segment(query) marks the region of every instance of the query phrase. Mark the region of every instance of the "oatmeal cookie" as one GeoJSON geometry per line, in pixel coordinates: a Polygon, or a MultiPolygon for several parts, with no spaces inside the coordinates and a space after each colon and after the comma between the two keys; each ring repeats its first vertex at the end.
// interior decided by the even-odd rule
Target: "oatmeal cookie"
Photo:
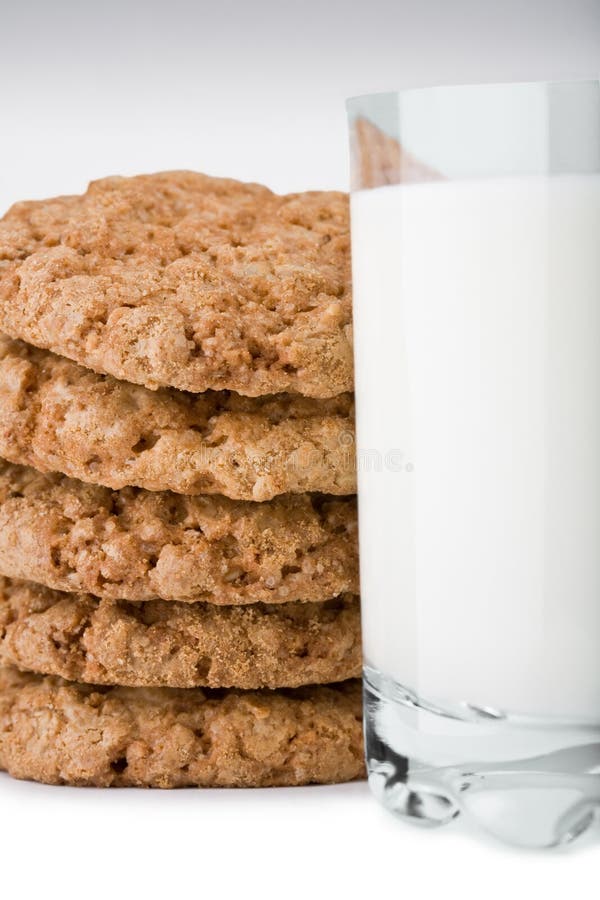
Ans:
{"type": "Polygon", "coordinates": [[[337,682],[361,675],[360,618],[358,598],[348,595],[320,603],[260,604],[224,607],[201,603],[191,605],[159,600],[139,603],[99,600],[91,596],[54,591],[39,585],[0,577],[0,663],[28,671],[59,676],[76,682],[144,687],[197,687],[278,688],[337,682]]]}
{"type": "Polygon", "coordinates": [[[285,691],[218,691],[82,686],[51,677],[24,674],[8,668],[0,670],[0,767],[19,779],[82,786],[137,786],[167,788],[194,786],[251,787],[344,782],[364,777],[360,681],[349,681],[333,687],[321,686],[285,691]]]}
{"type": "Polygon", "coordinates": [[[250,396],[289,391],[323,399],[352,390],[351,307],[348,197],[338,192],[313,192],[280,196],[261,186],[189,172],[165,172],[128,178],[112,177],[91,183],[85,194],[15,204],[0,222],[0,328],[9,335],[70,358],[91,369],[152,388],[171,386],[191,392],[228,389],[250,396]]]}
{"type": "Polygon", "coordinates": [[[286,394],[250,399],[227,391],[192,394],[165,388],[154,391],[93,372],[67,359],[0,335],[0,455],[13,462],[30,465],[43,472],[57,471],[79,479],[117,489],[129,485],[188,494],[221,494],[234,499],[264,501],[283,493],[315,491],[336,495],[355,493],[353,399],[349,393],[324,401],[286,394]]]}
{"type": "Polygon", "coordinates": [[[283,495],[265,503],[229,500],[219,496],[190,496],[132,488],[113,491],[55,474],[44,474],[0,460],[0,575],[34,581],[59,590],[89,593],[104,599],[206,601],[221,605],[327,600],[346,592],[358,594],[358,567],[356,506],[354,498],[332,498],[309,494],[283,495]]]}

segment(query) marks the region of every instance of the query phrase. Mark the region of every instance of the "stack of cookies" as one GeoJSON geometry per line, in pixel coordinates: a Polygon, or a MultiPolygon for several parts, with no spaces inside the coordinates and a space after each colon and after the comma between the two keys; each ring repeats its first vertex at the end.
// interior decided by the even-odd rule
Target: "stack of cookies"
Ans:
{"type": "Polygon", "coordinates": [[[361,777],[360,637],[353,440],[348,198],[335,192],[277,196],[264,187],[180,172],[96,181],[83,196],[18,204],[0,221],[0,765],[16,777],[79,785],[244,786],[329,783],[361,777]]]}

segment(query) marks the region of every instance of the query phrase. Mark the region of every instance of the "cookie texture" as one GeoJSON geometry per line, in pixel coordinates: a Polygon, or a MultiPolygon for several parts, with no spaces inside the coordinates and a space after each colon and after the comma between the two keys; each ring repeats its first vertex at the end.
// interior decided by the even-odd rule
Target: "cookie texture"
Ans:
{"type": "Polygon", "coordinates": [[[99,600],[88,595],[72,594],[52,590],[39,585],[0,577],[0,664],[85,683],[148,687],[158,686],[182,688],[202,687],[277,688],[336,682],[358,677],[361,670],[359,599],[350,595],[319,603],[300,603],[222,607],[203,603],[190,605],[158,600],[139,603],[99,600]]]}
{"type": "Polygon", "coordinates": [[[218,496],[191,497],[167,492],[149,492],[135,487],[114,491],[55,474],[46,475],[0,460],[0,575],[34,581],[59,590],[89,593],[105,599],[207,601],[218,604],[278,603],[301,600],[327,600],[346,592],[358,594],[356,505],[353,498],[332,499],[313,494],[286,495],[265,503],[234,501],[218,496]]]}
{"type": "Polygon", "coordinates": [[[328,398],[352,389],[351,314],[348,198],[344,193],[316,192],[278,196],[264,187],[188,172],[166,172],[129,178],[111,177],[92,183],[84,195],[15,204],[0,222],[0,327],[5,333],[68,357],[92,369],[153,388],[163,385],[195,392],[230,389],[249,396],[292,391],[315,397],[328,398]]]}
{"type": "Polygon", "coordinates": [[[48,783],[84,786],[140,786],[166,788],[193,786],[248,787],[342,782],[364,777],[362,742],[360,681],[349,681],[335,687],[315,687],[284,691],[245,692],[106,687],[76,685],[55,678],[24,674],[9,668],[0,670],[0,767],[15,777],[48,783]]]}
{"type": "Polygon", "coordinates": [[[283,493],[315,491],[336,495],[355,493],[353,399],[348,393],[329,400],[315,400],[291,394],[249,399],[226,391],[196,395],[166,388],[154,391],[95,373],[61,357],[0,335],[0,454],[11,461],[32,466],[43,472],[58,471],[88,482],[119,488],[129,485],[190,494],[222,494],[234,499],[264,501],[283,493]]]}

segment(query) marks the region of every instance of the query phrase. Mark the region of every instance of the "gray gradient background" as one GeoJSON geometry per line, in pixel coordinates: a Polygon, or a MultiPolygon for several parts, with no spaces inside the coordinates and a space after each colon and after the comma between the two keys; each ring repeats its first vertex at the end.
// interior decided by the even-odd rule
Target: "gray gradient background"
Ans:
{"type": "Polygon", "coordinates": [[[344,99],[351,94],[436,83],[584,77],[600,73],[600,0],[449,0],[342,2],[338,0],[298,3],[169,0],[165,3],[33,1],[0,3],[0,209],[21,198],[80,191],[91,177],[183,167],[263,182],[278,190],[347,186],[347,150],[344,99]]]}

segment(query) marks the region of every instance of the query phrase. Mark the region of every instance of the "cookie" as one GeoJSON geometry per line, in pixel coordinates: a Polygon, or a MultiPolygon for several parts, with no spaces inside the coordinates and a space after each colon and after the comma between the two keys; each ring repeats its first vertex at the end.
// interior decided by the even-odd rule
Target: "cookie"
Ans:
{"type": "Polygon", "coordinates": [[[80,686],[54,678],[19,673],[11,668],[0,670],[0,766],[16,778],[81,786],[138,786],[168,788],[195,786],[252,787],[344,782],[364,777],[362,742],[360,681],[349,681],[335,687],[323,686],[284,691],[245,692],[80,686]]]}
{"type": "Polygon", "coordinates": [[[132,488],[113,491],[55,474],[46,475],[0,460],[0,575],[34,581],[59,590],[89,593],[104,599],[207,601],[218,604],[278,603],[301,600],[322,601],[347,592],[358,594],[355,498],[333,499],[310,494],[285,495],[264,503],[231,500],[218,496],[190,496],[132,488]]]}
{"type": "Polygon", "coordinates": [[[0,454],[14,462],[31,465],[41,471],[58,471],[82,480],[115,488],[133,484],[151,490],[169,490],[190,494],[222,494],[234,499],[265,501],[281,493],[315,491],[337,495],[355,493],[352,395],[345,394],[331,400],[316,400],[288,394],[261,398],[246,398],[227,392],[209,392],[199,395],[168,389],[150,390],[95,373],[61,357],[0,335],[0,454]]]}
{"type": "Polygon", "coordinates": [[[228,389],[251,397],[285,391],[324,398],[352,390],[351,309],[348,199],[344,193],[320,192],[279,196],[260,186],[188,172],[168,172],[131,178],[108,178],[92,183],[84,195],[15,204],[0,222],[0,330],[72,359],[89,368],[153,388],[166,385],[193,392],[228,389]]]}
{"type": "Polygon", "coordinates": [[[326,602],[221,607],[203,603],[190,605],[159,600],[139,603],[99,600],[88,595],[62,593],[36,584],[0,578],[0,663],[39,673],[60,676],[68,680],[87,683],[147,687],[160,686],[180,688],[204,687],[277,688],[336,682],[359,676],[361,669],[359,598],[348,595],[326,602]]]}

